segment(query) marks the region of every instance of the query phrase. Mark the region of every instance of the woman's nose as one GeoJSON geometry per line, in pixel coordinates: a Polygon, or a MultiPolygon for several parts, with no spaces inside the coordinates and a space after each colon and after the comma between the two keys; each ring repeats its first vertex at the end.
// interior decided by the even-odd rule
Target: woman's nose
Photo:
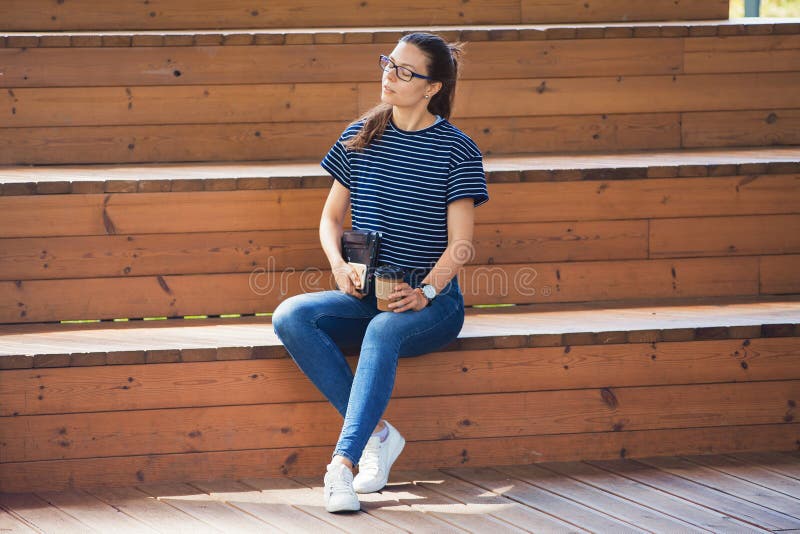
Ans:
{"type": "Polygon", "coordinates": [[[393,83],[397,81],[396,73],[395,69],[392,68],[387,71],[384,72],[384,78],[387,79],[393,83]]]}

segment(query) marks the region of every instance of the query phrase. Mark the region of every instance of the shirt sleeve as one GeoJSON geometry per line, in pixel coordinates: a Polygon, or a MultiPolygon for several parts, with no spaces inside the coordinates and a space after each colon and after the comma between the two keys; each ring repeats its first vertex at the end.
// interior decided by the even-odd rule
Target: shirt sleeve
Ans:
{"type": "Polygon", "coordinates": [[[342,141],[346,138],[344,133],[333,145],[321,162],[321,166],[335,179],[348,189],[350,189],[350,164],[345,147],[343,146],[342,141]]]}
{"type": "Polygon", "coordinates": [[[450,175],[448,181],[446,203],[448,204],[453,201],[462,198],[473,198],[475,207],[479,206],[487,202],[489,199],[482,156],[479,152],[475,151],[464,158],[458,156],[451,167],[450,175]]]}

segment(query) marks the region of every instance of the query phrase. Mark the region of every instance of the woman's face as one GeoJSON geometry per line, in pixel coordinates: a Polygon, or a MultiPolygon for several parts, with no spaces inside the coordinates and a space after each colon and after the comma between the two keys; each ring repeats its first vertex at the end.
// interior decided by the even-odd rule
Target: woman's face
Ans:
{"type": "MultiPolygon", "coordinates": [[[[399,80],[395,69],[391,68],[384,72],[382,78],[381,100],[385,103],[401,107],[407,107],[426,106],[441,85],[441,83],[414,77],[409,81],[399,80]],[[427,100],[425,94],[431,95],[427,100]]],[[[418,74],[428,76],[427,58],[423,52],[415,45],[404,42],[399,42],[389,55],[390,59],[398,66],[403,66],[418,74]]]]}

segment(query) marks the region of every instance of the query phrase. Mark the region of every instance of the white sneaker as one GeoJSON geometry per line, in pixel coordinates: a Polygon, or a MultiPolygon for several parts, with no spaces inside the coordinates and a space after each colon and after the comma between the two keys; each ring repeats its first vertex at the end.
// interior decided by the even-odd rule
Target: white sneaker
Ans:
{"type": "Polygon", "coordinates": [[[359,462],[359,471],[353,482],[353,487],[357,493],[369,493],[379,491],[387,484],[391,467],[405,446],[405,440],[396,428],[387,422],[384,423],[389,430],[385,441],[381,442],[379,436],[371,436],[366,445],[359,462]]]}
{"type": "Polygon", "coordinates": [[[352,511],[356,511],[360,510],[360,502],[353,488],[353,474],[349,467],[341,463],[337,462],[328,464],[326,473],[324,477],[324,488],[325,504],[327,512],[352,511]]]}

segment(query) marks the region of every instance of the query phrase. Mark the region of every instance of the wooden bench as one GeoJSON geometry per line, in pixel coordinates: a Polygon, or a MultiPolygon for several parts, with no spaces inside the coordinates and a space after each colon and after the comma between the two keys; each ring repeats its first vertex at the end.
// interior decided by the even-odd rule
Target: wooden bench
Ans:
{"type": "MultiPolygon", "coordinates": [[[[476,212],[478,258],[459,275],[470,310],[460,338],[443,351],[402,362],[388,417],[403,429],[410,443],[399,466],[450,466],[794,448],[798,433],[794,407],[800,392],[800,291],[797,284],[800,191],[796,184],[800,155],[795,148],[550,158],[486,158],[491,202],[476,212]],[[475,274],[482,268],[500,280],[525,281],[506,294],[475,274]],[[520,303],[510,308],[481,308],[476,304],[520,303]]],[[[198,477],[312,475],[320,471],[338,434],[338,417],[294,365],[275,338],[267,315],[284,296],[277,285],[265,292],[252,278],[291,269],[326,272],[314,228],[329,180],[317,166],[226,166],[191,165],[5,169],[0,207],[1,322],[10,323],[0,329],[0,459],[0,492],[185,480],[198,477]],[[186,315],[251,314],[236,318],[181,319],[186,315]],[[61,319],[107,319],[101,322],[62,325],[61,319]],[[163,321],[134,320],[154,316],[174,317],[163,321]]],[[[299,278],[291,275],[286,295],[300,291],[299,278]]]]}
{"type": "MultiPolygon", "coordinates": [[[[73,164],[318,159],[348,122],[379,99],[377,55],[386,52],[403,33],[397,28],[362,28],[212,32],[6,33],[0,45],[1,84],[8,104],[0,109],[0,164],[73,164]]],[[[740,21],[604,24],[570,24],[546,26],[479,26],[441,29],[442,36],[469,42],[453,119],[489,154],[588,152],[799,145],[800,20],[745,19],[740,21]]]]}

